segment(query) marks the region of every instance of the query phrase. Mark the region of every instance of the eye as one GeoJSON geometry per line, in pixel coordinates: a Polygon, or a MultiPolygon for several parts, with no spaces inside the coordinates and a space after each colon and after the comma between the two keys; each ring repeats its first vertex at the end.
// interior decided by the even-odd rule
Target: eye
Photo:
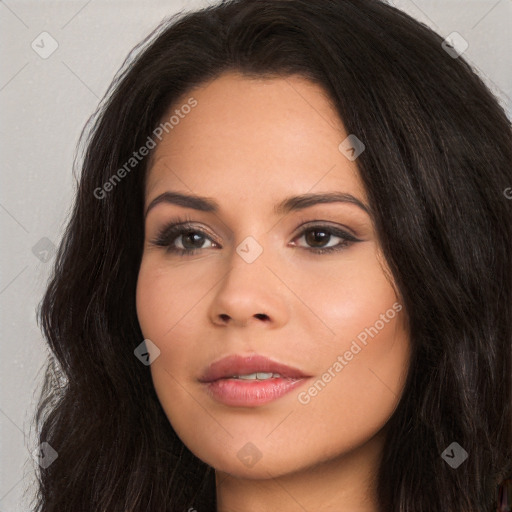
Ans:
{"type": "Polygon", "coordinates": [[[311,225],[300,232],[299,236],[294,239],[297,240],[304,239],[309,246],[305,248],[305,249],[318,254],[323,254],[342,250],[356,242],[362,241],[346,231],[336,227],[324,225],[311,225]],[[327,245],[332,241],[333,237],[342,240],[339,242],[331,245],[327,245]]]}
{"type": "Polygon", "coordinates": [[[165,247],[167,252],[177,254],[182,256],[195,254],[197,251],[213,247],[219,247],[206,232],[195,227],[191,224],[189,219],[183,219],[179,218],[173,220],[160,231],[155,239],[149,243],[161,247],[165,247]],[[204,246],[205,241],[210,241],[210,245],[204,246]]]}
{"type": "MultiPolygon", "coordinates": [[[[192,255],[204,249],[213,248],[221,248],[220,244],[216,242],[203,230],[195,227],[190,219],[177,218],[172,220],[160,231],[155,239],[149,242],[153,245],[166,248],[166,252],[182,256],[192,255]]],[[[361,240],[348,232],[337,227],[319,224],[315,224],[302,229],[291,245],[297,246],[316,254],[325,254],[340,251],[361,240]],[[307,245],[303,247],[294,242],[303,238],[307,245]],[[337,243],[332,244],[333,238],[341,240],[337,243]]]]}

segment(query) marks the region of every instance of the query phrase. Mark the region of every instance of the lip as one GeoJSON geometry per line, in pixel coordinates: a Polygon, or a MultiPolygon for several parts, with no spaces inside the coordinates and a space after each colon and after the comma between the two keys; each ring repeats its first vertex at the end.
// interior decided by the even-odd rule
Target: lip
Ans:
{"type": "Polygon", "coordinates": [[[223,358],[209,365],[206,370],[200,378],[200,382],[211,382],[236,375],[245,375],[257,372],[279,373],[282,377],[296,379],[310,377],[298,369],[275,361],[264,356],[256,354],[252,355],[231,355],[223,358]]]}
{"type": "Polygon", "coordinates": [[[217,401],[229,406],[240,407],[255,407],[275,400],[288,393],[302,384],[311,377],[298,369],[278,362],[261,355],[254,354],[252,355],[233,355],[225,357],[209,365],[199,379],[209,396],[217,401]],[[257,372],[278,373],[282,376],[263,380],[246,380],[230,378],[239,375],[245,375],[257,372]]]}

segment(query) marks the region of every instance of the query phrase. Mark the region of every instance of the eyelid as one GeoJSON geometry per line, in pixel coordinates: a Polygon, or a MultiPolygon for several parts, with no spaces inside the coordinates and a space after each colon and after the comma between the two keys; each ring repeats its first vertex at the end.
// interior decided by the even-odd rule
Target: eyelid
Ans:
{"type": "MultiPolygon", "coordinates": [[[[313,220],[307,221],[303,218],[291,242],[286,246],[297,247],[313,255],[333,254],[349,248],[354,244],[359,242],[364,241],[356,236],[350,228],[329,221],[313,220]],[[323,230],[329,232],[332,237],[342,240],[333,246],[317,247],[305,247],[297,244],[295,240],[305,237],[307,232],[316,228],[319,231],[323,230]]],[[[187,232],[193,232],[200,233],[216,247],[222,249],[222,244],[204,228],[195,226],[195,222],[187,215],[183,217],[178,216],[169,220],[166,224],[158,233],[155,239],[149,241],[150,245],[165,248],[168,254],[178,257],[185,257],[194,255],[207,249],[202,247],[198,248],[187,249],[173,247],[175,241],[187,232]]]]}
{"type": "MultiPolygon", "coordinates": [[[[206,235],[213,241],[218,244],[220,244],[216,235],[208,228],[203,225],[201,221],[194,220],[188,212],[184,214],[178,214],[165,221],[162,227],[157,229],[157,232],[154,238],[160,238],[172,229],[182,228],[183,229],[188,229],[204,233],[206,235]]],[[[225,240],[231,241],[233,238],[229,232],[229,236],[225,236],[225,240]]]]}
{"type": "MultiPolygon", "coordinates": [[[[328,227],[332,229],[345,230],[350,235],[356,238],[359,238],[354,230],[348,226],[333,221],[314,219],[309,221],[306,217],[301,217],[298,222],[300,223],[294,231],[296,236],[309,225],[312,227],[328,227]]],[[[182,216],[178,215],[170,219],[165,223],[164,227],[160,229],[158,233],[162,234],[170,228],[179,226],[190,227],[190,229],[196,229],[205,233],[213,239],[217,238],[206,228],[193,226],[196,222],[188,213],[182,216]]],[[[233,238],[230,231],[230,236],[226,239],[230,242],[233,238]]]]}
{"type": "Polygon", "coordinates": [[[213,238],[215,238],[213,234],[206,228],[202,226],[195,226],[199,223],[194,220],[187,214],[182,216],[178,215],[169,219],[164,223],[162,227],[157,229],[157,236],[164,234],[171,229],[176,228],[189,229],[193,229],[199,231],[204,232],[213,238]]]}
{"type": "Polygon", "coordinates": [[[299,225],[295,230],[297,234],[302,234],[303,230],[309,227],[323,227],[339,231],[343,231],[356,239],[361,240],[354,230],[348,226],[333,221],[323,220],[316,218],[313,220],[308,220],[302,216],[299,221],[299,225]]]}

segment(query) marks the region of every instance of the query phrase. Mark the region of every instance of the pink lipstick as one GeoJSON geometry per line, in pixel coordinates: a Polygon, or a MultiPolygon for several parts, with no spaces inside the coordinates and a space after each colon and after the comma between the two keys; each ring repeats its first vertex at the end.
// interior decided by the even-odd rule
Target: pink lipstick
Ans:
{"type": "Polygon", "coordinates": [[[295,368],[277,362],[263,356],[254,354],[245,356],[239,355],[233,355],[225,357],[211,364],[198,380],[203,383],[208,394],[214,399],[228,406],[243,407],[255,407],[275,400],[288,393],[306,381],[310,376],[295,368]]]}

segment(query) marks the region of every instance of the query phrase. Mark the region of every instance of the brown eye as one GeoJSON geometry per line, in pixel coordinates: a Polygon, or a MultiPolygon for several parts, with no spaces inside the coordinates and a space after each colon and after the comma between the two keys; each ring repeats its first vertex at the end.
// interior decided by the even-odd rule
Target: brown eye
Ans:
{"type": "MultiPolygon", "coordinates": [[[[202,230],[195,227],[188,221],[181,221],[177,218],[161,230],[155,239],[150,242],[154,245],[166,248],[166,252],[182,256],[192,255],[204,249],[217,248],[221,248],[220,244],[216,242],[206,233],[202,230]],[[209,241],[210,245],[205,245],[209,241]]],[[[313,225],[302,230],[295,240],[304,239],[306,246],[294,244],[316,254],[324,254],[339,251],[352,245],[353,243],[361,241],[351,234],[343,230],[332,226],[318,225],[313,225]],[[339,239],[338,243],[335,239],[339,239]]]]}
{"type": "Polygon", "coordinates": [[[316,229],[311,229],[306,232],[305,237],[306,242],[313,247],[318,247],[316,246],[324,247],[322,246],[331,239],[331,235],[324,230],[316,229]]]}
{"type": "Polygon", "coordinates": [[[206,238],[201,232],[195,231],[182,231],[178,236],[174,238],[174,242],[181,237],[182,241],[181,243],[184,249],[200,249],[204,243],[206,238]]]}
{"type": "Polygon", "coordinates": [[[305,247],[306,249],[319,254],[338,251],[349,246],[353,243],[361,241],[349,233],[340,229],[329,226],[312,226],[302,230],[301,235],[294,240],[299,240],[303,238],[309,247],[305,247]],[[333,237],[341,239],[341,241],[330,246],[327,245],[333,237]]]}
{"type": "Polygon", "coordinates": [[[184,222],[178,220],[170,223],[160,231],[156,238],[149,243],[161,247],[165,247],[167,252],[171,253],[175,253],[182,256],[194,254],[200,250],[219,246],[205,232],[189,224],[188,221],[184,222]],[[210,246],[203,245],[208,241],[212,242],[210,246]]]}

